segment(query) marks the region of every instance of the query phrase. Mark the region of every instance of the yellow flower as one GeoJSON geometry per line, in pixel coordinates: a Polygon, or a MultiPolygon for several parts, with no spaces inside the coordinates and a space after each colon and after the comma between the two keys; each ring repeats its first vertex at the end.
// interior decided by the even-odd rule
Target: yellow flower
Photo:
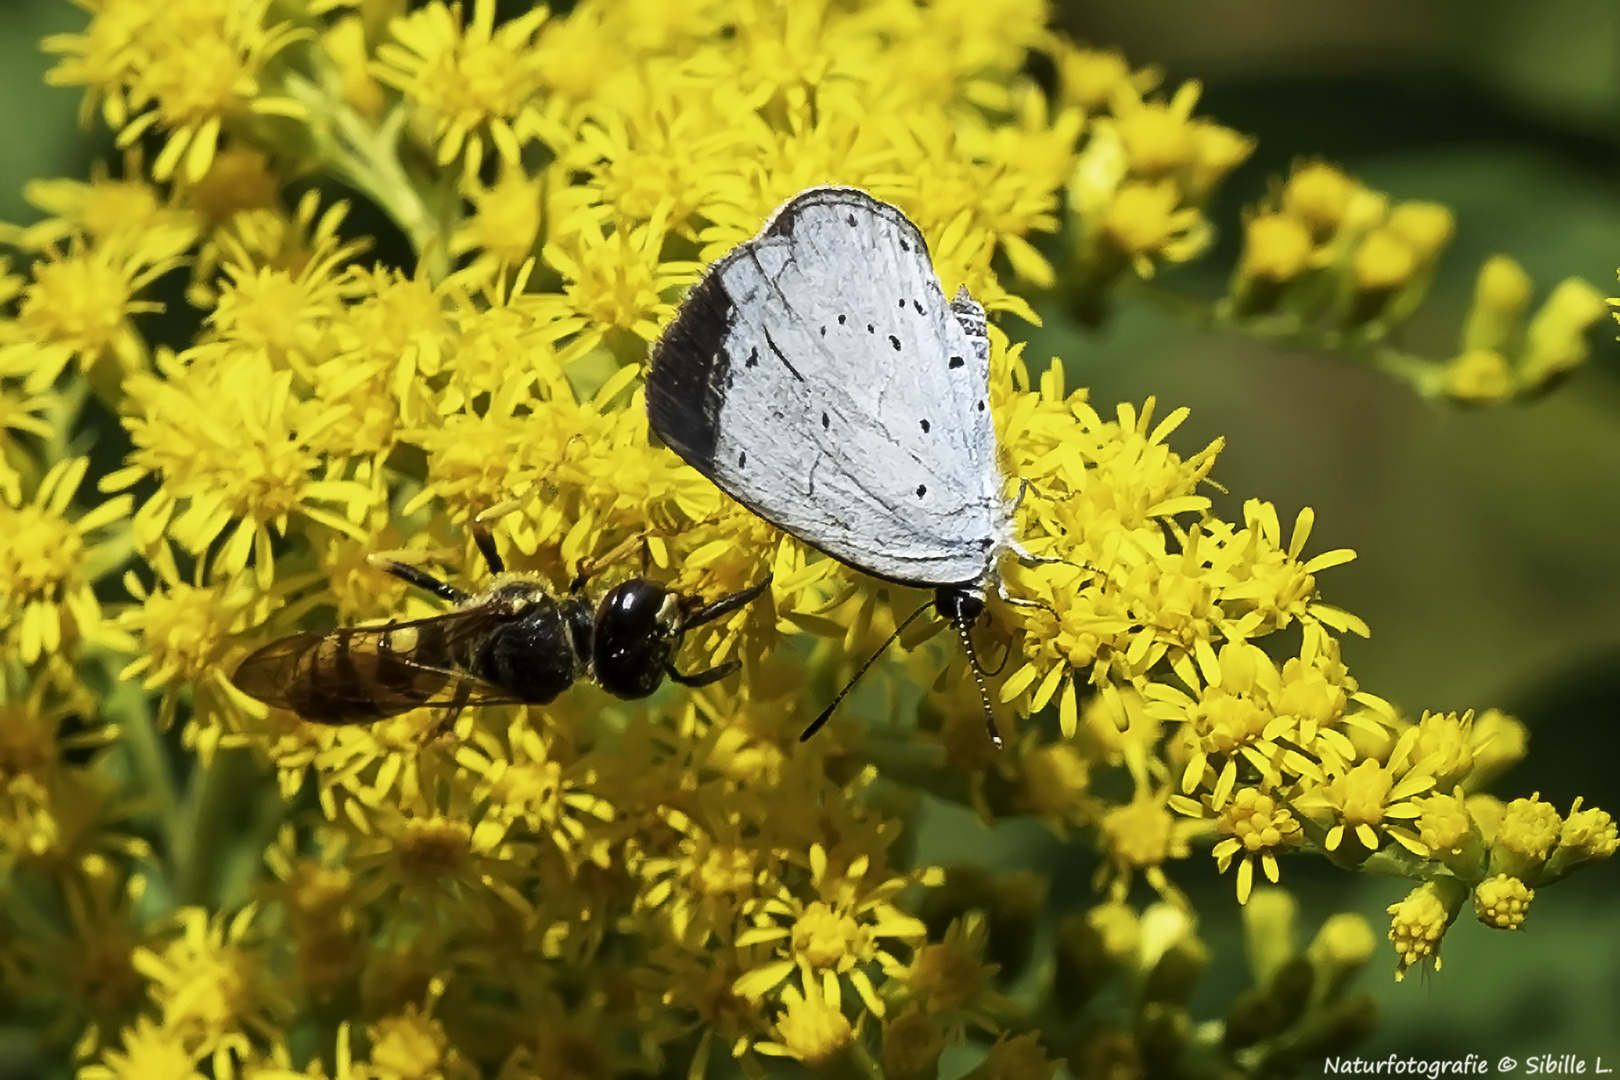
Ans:
{"type": "Polygon", "coordinates": [[[479,779],[472,798],[490,805],[495,813],[511,821],[523,823],[532,834],[549,839],[570,860],[584,859],[605,867],[609,863],[608,839],[602,823],[615,821],[614,806],[593,792],[597,778],[587,762],[569,752],[559,739],[548,739],[525,721],[515,721],[507,727],[504,739],[498,740],[479,732],[456,755],[458,764],[479,779]]]}
{"type": "Polygon", "coordinates": [[[1396,976],[1399,981],[1409,968],[1426,960],[1432,960],[1436,971],[1441,967],[1439,947],[1442,936],[1455,918],[1468,894],[1467,887],[1455,879],[1441,878],[1420,885],[1401,901],[1388,907],[1387,911],[1392,917],[1389,939],[1395,947],[1398,959],[1396,976]]]}
{"type": "Polygon", "coordinates": [[[1281,801],[1252,787],[1237,789],[1232,800],[1216,817],[1217,830],[1224,837],[1213,849],[1218,869],[1224,873],[1238,855],[1242,856],[1237,875],[1237,895],[1240,903],[1246,903],[1252,890],[1254,862],[1258,860],[1268,881],[1274,884],[1280,879],[1276,851],[1301,846],[1304,840],[1300,824],[1281,801]]]}
{"type": "Polygon", "coordinates": [[[1326,162],[1310,162],[1296,166],[1284,187],[1281,197],[1282,210],[1308,225],[1314,239],[1320,242],[1334,235],[1345,218],[1359,185],[1340,170],[1326,162]]]}
{"type": "Polygon", "coordinates": [[[1127,81],[1131,83],[1138,96],[1152,90],[1161,78],[1156,69],[1149,68],[1133,73],[1123,53],[1116,49],[1090,48],[1075,44],[1060,35],[1052,35],[1047,45],[1057,63],[1059,80],[1064,97],[1090,113],[1105,111],[1114,98],[1116,86],[1127,81]]]}
{"type": "Polygon", "coordinates": [[[1488,349],[1472,349],[1456,357],[1446,366],[1444,386],[1446,394],[1460,401],[1475,403],[1493,403],[1509,400],[1518,389],[1511,365],[1501,354],[1488,349]]]}
{"type": "Polygon", "coordinates": [[[1017,1035],[1002,1034],[991,1047],[982,1066],[986,1080],[1051,1080],[1061,1062],[1048,1058],[1037,1032],[1025,1032],[1017,1035]]]}
{"type": "Polygon", "coordinates": [[[715,937],[698,945],[665,937],[654,945],[639,980],[667,1013],[659,1024],[673,1037],[696,1029],[702,1032],[692,1058],[689,1075],[704,1075],[716,1044],[731,1051],[750,1073],[757,1066],[751,1055],[754,1042],[768,1033],[769,1019],[761,1003],[747,999],[734,991],[734,983],[762,958],[763,947],[737,948],[732,926],[719,925],[715,937]]]}
{"type": "Polygon", "coordinates": [[[872,964],[894,965],[896,946],[916,946],[925,937],[926,929],[918,919],[902,912],[896,905],[897,895],[913,881],[911,876],[884,877],[864,854],[840,870],[829,862],[827,850],[818,842],[808,850],[809,883],[818,899],[804,901],[785,885],[778,896],[761,903],[753,928],[738,935],[738,946],[776,943],[776,959],[746,974],[733,985],[737,993],[750,1000],[762,999],[797,968],[807,995],[813,995],[820,975],[847,976],[870,1011],[881,1016],[884,1010],[867,970],[872,964]]]}
{"type": "Polygon", "coordinates": [[[150,251],[165,251],[177,257],[196,242],[200,225],[195,215],[144,178],[141,156],[133,151],[125,155],[123,178],[111,179],[106,162],[92,162],[90,182],[64,179],[30,181],[23,192],[30,203],[52,216],[16,232],[17,245],[42,251],[65,240],[83,237],[96,247],[118,236],[141,240],[150,251]]]}
{"type": "Polygon", "coordinates": [[[1153,277],[1155,256],[1171,262],[1187,261],[1199,254],[1212,240],[1207,224],[1197,210],[1179,205],[1181,194],[1170,181],[1131,182],[1121,187],[1099,225],[1100,233],[1131,265],[1139,277],[1153,277]]]}
{"type": "Polygon", "coordinates": [[[646,884],[637,903],[650,910],[661,909],[676,940],[699,946],[754,911],[780,887],[779,874],[780,855],[761,846],[769,835],[751,815],[742,815],[725,805],[735,797],[723,787],[710,784],[689,799],[703,814],[702,824],[674,807],[660,807],[659,817],[680,836],[670,851],[650,854],[637,869],[646,884]]]}
{"type": "Polygon", "coordinates": [[[448,6],[437,0],[389,23],[394,41],[381,45],[371,72],[378,80],[401,91],[420,112],[424,126],[428,126],[440,165],[463,158],[463,176],[479,174],[487,140],[511,169],[522,161],[522,132],[533,123],[530,114],[544,68],[541,55],[531,45],[549,13],[543,5],[495,27],[495,0],[473,0],[472,19],[464,25],[462,5],[448,6]]]}
{"type": "Polygon", "coordinates": [[[820,980],[807,979],[804,993],[791,985],[782,991],[782,1009],[774,1024],[779,1042],[757,1042],[754,1048],[760,1053],[774,1056],[791,1057],[813,1067],[826,1065],[851,1046],[855,1038],[855,1030],[843,1013],[839,983],[836,975],[826,971],[820,980]]]}
{"type": "Polygon", "coordinates": [[[1598,808],[1581,809],[1582,797],[1576,797],[1570,813],[1565,820],[1558,847],[1542,875],[1543,881],[1553,881],[1575,867],[1611,857],[1620,846],[1620,830],[1611,814],[1598,808]]]}
{"type": "MultiPolygon", "coordinates": [[[[211,339],[185,353],[190,362],[229,362],[225,355],[237,351],[265,356],[275,369],[287,368],[307,380],[314,366],[335,353],[332,328],[345,314],[342,267],[367,246],[364,241],[343,241],[337,233],[346,209],[340,205],[328,208],[309,239],[297,238],[308,246],[294,253],[265,251],[255,244],[251,231],[217,233],[220,266],[224,279],[212,301],[211,339]]],[[[300,209],[300,220],[315,219],[317,202],[311,196],[300,209]]]]}
{"type": "Polygon", "coordinates": [[[1179,819],[1166,808],[1167,796],[1156,796],[1139,791],[1133,801],[1113,807],[1105,815],[1101,824],[1105,860],[1095,875],[1096,885],[1107,883],[1113,900],[1123,900],[1135,875],[1139,871],[1158,894],[1168,899],[1179,899],[1180,894],[1165,875],[1164,864],[1171,859],[1184,858],[1190,854],[1190,837],[1204,830],[1198,823],[1179,819]]]}
{"type": "Polygon", "coordinates": [[[1483,848],[1479,831],[1459,788],[1452,794],[1438,793],[1413,800],[1422,813],[1416,822],[1418,839],[1428,850],[1461,877],[1476,876],[1483,863],[1483,848]]]}
{"type": "Polygon", "coordinates": [[[697,264],[661,260],[666,227],[663,213],[657,211],[649,222],[625,230],[616,227],[605,234],[596,223],[577,219],[556,230],[543,251],[544,259],[564,276],[564,294],[571,309],[586,318],[589,328],[574,346],[582,354],[615,330],[627,331],[649,343],[658,337],[658,325],[674,311],[674,304],[664,296],[676,287],[697,279],[697,264]]]}
{"type": "Polygon", "coordinates": [[[1585,334],[1602,317],[1604,300],[1594,287],[1579,278],[1568,278],[1556,285],[1526,327],[1525,348],[1518,365],[1519,380],[1528,387],[1542,387],[1565,374],[1584,361],[1589,350],[1585,334]]]}
{"type": "Polygon", "coordinates": [[[891,972],[904,989],[906,999],[915,1002],[953,1044],[963,1041],[968,1026],[990,1033],[999,1032],[1002,1023],[1017,1013],[1016,1003],[993,988],[998,966],[982,960],[991,929],[981,912],[975,911],[951,923],[941,941],[926,944],[917,949],[910,963],[891,972]]]}
{"type": "Polygon", "coordinates": [[[936,1022],[913,1003],[895,1016],[885,1019],[882,1024],[881,1062],[884,1075],[899,1080],[922,1080],[936,1075],[939,1060],[946,1046],[944,1034],[936,1022]]]}
{"type": "Polygon", "coordinates": [[[0,548],[0,594],[6,596],[5,639],[23,663],[31,665],[63,648],[74,652],[83,641],[127,650],[133,643],[104,618],[94,588],[96,581],[123,561],[127,551],[123,537],[94,537],[128,517],[131,502],[127,496],[110,499],[73,519],[68,512],[90,463],[85,457],[57,461],[43,477],[30,502],[0,504],[0,534],[8,539],[0,548]]]}
{"type": "Polygon", "coordinates": [[[645,99],[630,110],[599,108],[579,128],[578,141],[568,148],[566,162],[590,176],[583,187],[567,189],[588,199],[584,206],[609,210],[616,221],[644,223],[662,211],[674,232],[690,233],[692,217],[714,190],[747,132],[730,125],[715,106],[677,76],[649,69],[645,99]]]}
{"type": "Polygon", "coordinates": [[[388,773],[401,767],[397,758],[385,761],[383,773],[371,786],[356,785],[358,800],[382,805],[347,811],[359,833],[346,862],[357,877],[353,901],[364,907],[387,895],[391,904],[428,913],[454,911],[457,922],[488,926],[495,917],[498,904],[524,914],[533,906],[513,885],[524,875],[524,863],[535,858],[531,845],[516,844],[511,825],[474,800],[470,782],[460,775],[439,779],[437,766],[430,760],[418,764],[426,774],[408,778],[392,801],[378,798],[391,790],[388,773]]]}
{"type": "Polygon", "coordinates": [[[1325,839],[1326,851],[1337,851],[1351,836],[1367,851],[1377,851],[1385,835],[1418,855],[1429,855],[1428,851],[1406,822],[1418,817],[1421,811],[1412,799],[1434,787],[1433,776],[1421,770],[1405,772],[1388,769],[1375,760],[1367,759],[1361,761],[1348,771],[1309,793],[1295,804],[1303,810],[1327,808],[1333,820],[1325,839]]]}
{"type": "Polygon", "coordinates": [[[266,965],[265,948],[254,929],[257,908],[250,904],[228,919],[197,907],[183,908],[172,917],[179,934],[167,944],[137,948],[132,959],[136,968],[149,982],[149,994],[162,1012],[162,1026],[189,1041],[199,1055],[214,1054],[217,1068],[221,1054],[238,1053],[248,1046],[248,1036],[270,1037],[290,1012],[292,1004],[275,989],[266,965]]]}
{"type": "Polygon", "coordinates": [[[260,588],[268,589],[276,571],[270,532],[284,532],[293,513],[350,536],[361,535],[350,519],[318,505],[336,501],[351,514],[377,497],[367,486],[330,475],[312,444],[339,415],[337,410],[298,400],[292,393],[292,371],[277,370],[264,352],[235,349],[190,365],[182,357],[160,356],[157,375],[134,378],[127,385],[134,412],[126,421],[135,445],[127,466],[103,479],[104,490],[125,489],[149,474],[158,480],[158,491],[137,511],[132,522],[137,543],[150,551],[166,532],[193,554],[201,554],[229,530],[211,566],[220,576],[240,572],[252,559],[260,588]]]}
{"type": "Polygon", "coordinates": [[[466,181],[467,194],[475,209],[450,239],[450,253],[459,256],[476,252],[476,257],[464,273],[469,279],[493,273],[503,268],[520,266],[532,253],[541,231],[545,184],[541,179],[528,177],[517,167],[503,166],[495,183],[486,187],[474,177],[466,181]]]}
{"type": "Polygon", "coordinates": [[[1476,885],[1473,892],[1474,912],[1479,921],[1492,928],[1514,930],[1521,928],[1526,917],[1528,907],[1536,893],[1519,879],[1503,872],[1476,885]]]}
{"type": "Polygon", "coordinates": [[[158,1025],[146,1017],[139,1017],[133,1025],[122,1032],[122,1050],[107,1050],[104,1062],[86,1065],[77,1072],[78,1080],[206,1080],[207,1075],[197,1067],[202,1056],[194,1051],[194,1041],[158,1025]]]}
{"type": "Polygon", "coordinates": [[[118,132],[120,146],[131,146],[151,129],[166,132],[166,142],[152,165],[153,179],[166,180],[177,174],[194,182],[208,170],[225,127],[265,116],[301,117],[302,111],[289,99],[264,92],[263,73],[278,53],[309,33],[286,22],[268,22],[270,0],[254,0],[228,5],[191,3],[163,14],[144,0],[111,0],[96,11],[86,35],[56,35],[46,40],[45,49],[68,55],[47,77],[55,85],[87,85],[86,110],[101,97],[104,117],[118,132]]]}
{"type": "Polygon", "coordinates": [[[148,362],[146,345],[131,321],[133,315],[161,310],[161,304],[135,299],[141,291],[180,262],[169,238],[119,234],[91,248],[75,236],[66,255],[53,250],[33,266],[33,279],[23,292],[15,320],[0,324],[0,375],[25,377],[25,388],[33,394],[47,390],[70,361],[75,363],[111,401],[116,401],[118,380],[145,368],[148,362]]]}
{"type": "MultiPolygon", "coordinates": [[[[431,1015],[432,1000],[426,1010],[411,1002],[402,1013],[381,1018],[367,1028],[371,1044],[370,1066],[366,1073],[381,1080],[425,1080],[429,1077],[464,1078],[470,1080],[479,1073],[451,1043],[442,1022],[431,1015]]],[[[443,992],[443,980],[435,980],[430,999],[443,992]]]]}
{"type": "Polygon", "coordinates": [[[1476,277],[1474,296],[1461,337],[1461,345],[1465,353],[1478,350],[1511,354],[1517,352],[1523,327],[1523,318],[1533,291],[1532,279],[1516,261],[1506,255],[1494,254],[1483,262],[1476,277]]]}
{"type": "Polygon", "coordinates": [[[1516,799],[1508,803],[1491,841],[1490,863],[1492,870],[1534,882],[1541,868],[1559,842],[1563,824],[1556,810],[1548,804],[1541,802],[1538,794],[1526,799],[1516,799]]]}
{"type": "MultiPolygon", "coordinates": [[[[1139,874],[1166,899],[1139,916],[1120,899],[1059,922],[1054,1003],[1072,1015],[1130,982],[1139,1013],[1064,1044],[1078,1075],[1144,1068],[1149,1032],[1194,1030],[1186,995],[1210,954],[1170,877],[1200,839],[1245,900],[1292,848],[1434,882],[1391,914],[1402,968],[1432,955],[1472,884],[1482,915],[1511,926],[1531,890],[1615,852],[1614,820],[1602,811],[1487,800],[1476,792],[1524,751],[1524,726],[1498,713],[1404,719],[1351,675],[1339,639],[1366,628],[1320,592],[1349,551],[1307,552],[1314,520],[1251,498],[1225,516],[1211,496],[1221,442],[1183,449],[1185,410],[1095,405],[1052,363],[992,326],[989,400],[1019,539],[1043,562],[1003,561],[1009,605],[993,595],[971,641],[999,712],[1011,745],[991,747],[965,649],[934,620],[919,622],[852,698],[851,721],[801,748],[797,732],[922,592],[875,582],[762,522],[649,435],[640,371],[681,290],[803,186],[853,183],[893,202],[920,225],[945,286],[1034,323],[1031,286],[1100,318],[1118,280],[1203,251],[1213,188],[1253,149],[1250,138],[1196,115],[1197,82],[1154,96],[1158,73],[1064,41],[1040,0],[723,0],[699,4],[598,0],[503,19],[497,0],[88,0],[89,28],[57,39],[57,81],[79,85],[126,145],[155,139],[156,160],[128,151],[122,179],[40,185],[30,193],[50,220],[0,235],[42,254],[25,278],[0,267],[0,484],[25,543],[0,557],[0,583],[26,599],[2,630],[32,661],[0,674],[0,857],[63,898],[83,945],[0,950],[0,971],[28,974],[60,1032],[92,1019],[78,1046],[91,1080],[149,1075],[387,1080],[704,1075],[729,1054],[751,1080],[777,1055],[826,1071],[872,1071],[921,1080],[970,1029],[999,1036],[977,1071],[989,1080],[1049,1080],[1055,1064],[1000,991],[1050,900],[1042,875],[938,872],[914,848],[931,794],[997,820],[1036,813],[1056,831],[1095,830],[1103,894],[1123,898],[1139,874]],[[298,630],[443,615],[448,603],[373,566],[382,551],[477,593],[495,562],[586,601],[639,574],[698,606],[775,575],[768,596],[685,637],[677,671],[741,661],[721,683],[618,702],[585,679],[549,705],[414,710],[371,725],[319,726],[242,697],[227,677],[246,649],[298,630]],[[228,828],[175,840],[180,808],[227,809],[257,789],[233,784],[246,762],[268,764],[285,808],[248,909],[181,908],[178,933],[144,940],[131,926],[195,890],[153,858],[127,818],[149,804],[183,875],[257,862],[228,828]],[[94,392],[128,433],[122,460],[89,486],[117,494],[74,518],[86,463],[63,456],[94,392]],[[155,278],[186,260],[200,330],[151,357],[135,326],[155,278]],[[128,554],[114,531],[135,500],[129,605],[109,627],[95,598],[128,554]],[[345,1001],[372,1019],[361,1060],[343,1024],[332,1041],[293,1036],[345,1001]],[[153,730],[172,724],[191,768],[170,775],[153,730]],[[365,214],[320,199],[333,177],[362,194],[365,214]],[[162,1022],[129,1021],[143,989],[162,1022]],[[154,888],[109,868],[152,867],[154,888]]],[[[1261,335],[1357,334],[1341,344],[1404,363],[1378,336],[1419,298],[1454,224],[1443,206],[1395,202],[1326,165],[1304,163],[1251,213],[1243,258],[1214,317],[1261,335]]],[[[1491,351],[1479,371],[1429,369],[1424,392],[1534,390],[1582,357],[1592,297],[1568,286],[1528,321],[1529,287],[1496,263],[1458,353],[1491,351]]],[[[1369,956],[1366,926],[1326,926],[1308,955],[1279,946],[1293,920],[1266,889],[1253,900],[1265,976],[1310,965],[1330,996],[1369,956]]],[[[409,658],[382,656],[367,677],[391,682],[409,658]]]]}
{"type": "Polygon", "coordinates": [[[1269,283],[1286,282],[1301,273],[1307,266],[1311,251],[1311,237],[1304,223],[1293,215],[1281,213],[1260,213],[1246,222],[1244,248],[1238,271],[1241,276],[1269,283]]]}
{"type": "Polygon", "coordinates": [[[276,879],[267,890],[273,902],[280,905],[295,943],[299,984],[319,999],[338,992],[361,973],[367,957],[361,909],[353,897],[353,878],[341,861],[344,851],[333,830],[317,830],[316,850],[308,856],[299,853],[300,839],[291,825],[283,825],[272,847],[266,853],[266,864],[276,879]]]}

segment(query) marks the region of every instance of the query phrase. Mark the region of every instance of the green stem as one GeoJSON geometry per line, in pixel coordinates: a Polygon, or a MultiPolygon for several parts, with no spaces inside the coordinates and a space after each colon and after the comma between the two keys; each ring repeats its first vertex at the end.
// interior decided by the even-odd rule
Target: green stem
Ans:
{"type": "Polygon", "coordinates": [[[398,149],[407,114],[404,105],[396,105],[379,125],[374,126],[318,84],[297,76],[287,77],[285,91],[309,111],[308,128],[320,159],[384,210],[408,237],[415,251],[425,259],[430,280],[440,280],[449,272],[448,229],[443,213],[436,213],[399,158],[398,149]]]}
{"type": "Polygon", "coordinates": [[[106,698],[106,714],[116,719],[120,733],[119,744],[126,754],[135,782],[135,787],[153,806],[161,832],[172,850],[179,833],[178,789],[163,740],[155,725],[149,693],[136,681],[118,681],[106,698]]]}
{"type": "Polygon", "coordinates": [[[1422,398],[1439,398],[1443,393],[1444,369],[1441,363],[1376,342],[1355,337],[1339,329],[1302,325],[1291,319],[1250,319],[1237,322],[1222,317],[1214,306],[1144,282],[1135,282],[1133,292],[1195,326],[1230,330],[1281,348],[1302,348],[1340,356],[1390,376],[1408,385],[1422,398]]]}
{"type": "Polygon", "coordinates": [[[197,770],[187,796],[184,820],[188,828],[174,835],[175,846],[174,891],[177,904],[218,904],[223,899],[220,895],[235,847],[233,841],[247,830],[247,819],[257,809],[257,793],[262,779],[254,765],[251,754],[244,750],[219,750],[208,765],[197,770]]]}

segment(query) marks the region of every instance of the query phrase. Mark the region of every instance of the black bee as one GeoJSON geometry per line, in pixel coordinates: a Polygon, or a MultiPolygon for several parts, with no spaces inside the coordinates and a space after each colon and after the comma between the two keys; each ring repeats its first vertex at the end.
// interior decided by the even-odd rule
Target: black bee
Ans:
{"type": "Polygon", "coordinates": [[[497,579],[485,592],[470,595],[416,568],[392,560],[381,563],[388,572],[457,606],[456,611],[417,620],[289,635],[265,645],[244,659],[232,678],[238,689],[266,704],[293,711],[305,720],[327,724],[370,722],[423,706],[444,707],[451,718],[465,706],[485,704],[547,704],[584,676],[621,699],[637,699],[652,695],[666,676],[685,686],[704,686],[724,678],[741,667],[736,659],[690,675],[679,672],[672,661],[686,631],[734,612],[761,595],[772,578],[694,610],[690,600],[649,579],[636,577],[610,589],[595,608],[580,592],[584,576],[560,599],[538,579],[507,573],[489,533],[475,529],[475,540],[497,579]]]}

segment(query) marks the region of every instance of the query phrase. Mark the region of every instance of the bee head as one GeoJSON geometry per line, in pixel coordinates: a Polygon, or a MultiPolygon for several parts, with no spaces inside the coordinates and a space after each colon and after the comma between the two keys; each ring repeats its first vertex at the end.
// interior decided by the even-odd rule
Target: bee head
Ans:
{"type": "Polygon", "coordinates": [[[606,594],[597,609],[592,636],[592,659],[596,680],[602,688],[622,699],[639,699],[651,695],[663,681],[681,638],[682,609],[679,596],[663,586],[645,578],[636,578],[614,587],[606,594]]]}

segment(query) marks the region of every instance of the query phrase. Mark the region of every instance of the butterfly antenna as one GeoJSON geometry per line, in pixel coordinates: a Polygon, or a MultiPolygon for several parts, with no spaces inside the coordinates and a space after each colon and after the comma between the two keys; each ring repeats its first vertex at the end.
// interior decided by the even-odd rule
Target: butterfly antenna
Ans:
{"type": "MultiPolygon", "coordinates": [[[[966,620],[957,619],[952,620],[964,647],[977,685],[984,713],[988,736],[999,751],[1004,745],[994,719],[985,671],[981,665],[969,631],[970,625],[966,620]]],[[[1007,659],[1004,654],[1002,664],[1004,668],[1007,659]]]]}
{"type": "Polygon", "coordinates": [[[826,723],[841,702],[870,667],[876,662],[913,622],[932,605],[931,601],[920,606],[897,626],[895,630],[886,640],[860,667],[826,707],[801,734],[800,741],[807,741],[826,723]]]}

